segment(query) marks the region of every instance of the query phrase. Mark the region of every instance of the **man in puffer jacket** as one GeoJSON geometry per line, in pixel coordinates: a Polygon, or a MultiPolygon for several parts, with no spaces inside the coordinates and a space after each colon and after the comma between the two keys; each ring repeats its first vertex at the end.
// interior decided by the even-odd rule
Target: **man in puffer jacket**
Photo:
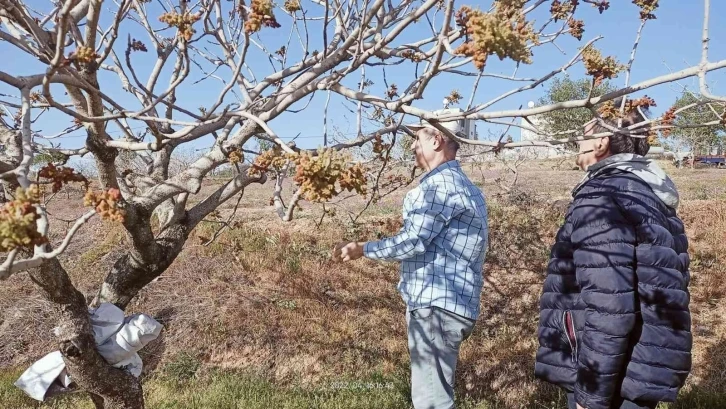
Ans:
{"type": "MultiPolygon", "coordinates": [[[[655,408],[659,401],[673,402],[690,371],[692,342],[689,306],[689,259],[683,223],[676,215],[679,198],[674,184],[655,163],[644,158],[649,148],[646,138],[617,133],[611,136],[581,142],[577,163],[588,174],[573,191],[574,198],[553,247],[540,303],[539,344],[535,368],[536,377],[564,388],[568,393],[568,402],[571,409],[655,408]]],[[[636,111],[624,120],[620,129],[644,121],[636,111]]],[[[608,132],[606,128],[592,123],[586,126],[586,135],[608,132]]]]}

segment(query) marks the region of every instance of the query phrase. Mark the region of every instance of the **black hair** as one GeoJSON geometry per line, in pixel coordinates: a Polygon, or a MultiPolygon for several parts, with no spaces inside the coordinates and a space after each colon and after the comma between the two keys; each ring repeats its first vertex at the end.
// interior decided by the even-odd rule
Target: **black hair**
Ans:
{"type": "MultiPolygon", "coordinates": [[[[625,133],[614,133],[609,136],[609,147],[611,154],[629,153],[644,156],[649,152],[650,145],[647,136],[650,129],[650,125],[643,126],[629,131],[625,128],[648,120],[638,109],[633,109],[623,117],[620,129],[623,129],[625,133]]],[[[594,133],[610,132],[611,130],[599,124],[595,124],[593,128],[594,133]]],[[[618,118],[604,120],[608,125],[614,127],[618,127],[618,118]]],[[[622,102],[622,98],[617,98],[613,103],[615,108],[619,110],[622,102]]],[[[645,114],[648,110],[643,110],[645,114]]]]}

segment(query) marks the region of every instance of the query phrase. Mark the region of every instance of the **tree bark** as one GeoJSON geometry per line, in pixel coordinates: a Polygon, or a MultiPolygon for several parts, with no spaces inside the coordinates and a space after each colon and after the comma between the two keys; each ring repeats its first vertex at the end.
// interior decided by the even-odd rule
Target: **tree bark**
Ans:
{"type": "MultiPolygon", "coordinates": [[[[23,157],[21,132],[10,130],[0,123],[0,145],[2,145],[2,152],[0,152],[0,173],[11,171],[19,166],[23,157]]],[[[15,190],[20,186],[15,176],[1,181],[0,194],[1,198],[0,202],[4,203],[15,194],[15,190]]]]}
{"type": "Polygon", "coordinates": [[[144,409],[143,393],[140,381],[128,372],[111,366],[100,355],[97,350],[85,298],[73,285],[65,270],[57,259],[47,260],[40,268],[29,270],[31,280],[40,288],[43,296],[50,301],[58,318],[58,326],[56,332],[60,350],[73,381],[81,388],[99,397],[94,398],[94,403],[102,400],[104,409],[144,409]]]}
{"type": "Polygon", "coordinates": [[[131,251],[120,257],[114,264],[101,287],[92,304],[96,306],[104,302],[111,302],[123,310],[141,289],[163,273],[172,263],[180,253],[186,241],[191,230],[183,223],[169,225],[157,238],[149,242],[139,244],[133,247],[131,251]],[[151,254],[142,250],[150,247],[156,248],[151,254]]]}

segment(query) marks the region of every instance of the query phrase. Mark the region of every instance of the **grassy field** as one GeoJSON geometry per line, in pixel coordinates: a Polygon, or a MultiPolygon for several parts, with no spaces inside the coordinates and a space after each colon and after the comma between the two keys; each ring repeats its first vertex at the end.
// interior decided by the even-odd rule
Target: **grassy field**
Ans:
{"type": "MultiPolygon", "coordinates": [[[[330,249],[342,239],[368,240],[394,233],[400,227],[400,191],[370,209],[357,225],[350,224],[347,211],[356,212],[363,206],[360,198],[337,203],[337,215],[320,221],[321,208],[305,203],[296,221],[286,224],[276,219],[268,204],[271,186],[255,186],[247,189],[234,229],[225,230],[209,247],[201,244],[214,233],[218,223],[203,223],[193,234],[184,251],[167,272],[143,290],[129,307],[129,312],[146,312],[165,324],[162,336],[143,350],[144,384],[148,408],[408,408],[408,361],[403,303],[396,292],[397,266],[363,260],[343,265],[330,262],[330,249]]],[[[467,164],[464,169],[485,189],[490,207],[490,248],[488,252],[481,315],[472,337],[464,343],[456,377],[459,408],[544,409],[565,408],[561,392],[533,379],[539,297],[548,253],[571,190],[583,174],[542,165],[521,170],[516,188],[506,193],[496,181],[507,176],[498,170],[467,164]]],[[[694,368],[678,402],[662,408],[726,409],[726,208],[726,171],[668,169],[680,190],[683,203],[679,211],[686,224],[692,260],[691,304],[694,338],[694,368]]],[[[55,348],[52,335],[53,317],[26,275],[20,273],[4,283],[0,298],[0,408],[91,408],[90,401],[82,396],[58,399],[39,407],[11,385],[26,365],[55,348]]],[[[108,269],[124,249],[125,238],[117,226],[96,222],[87,226],[62,259],[77,287],[91,298],[108,269]]],[[[78,204],[60,203],[50,212],[68,219],[83,211],[78,204]]]]}
{"type": "MultiPolygon", "coordinates": [[[[412,408],[409,402],[409,390],[404,378],[373,377],[366,379],[352,379],[335,381],[314,389],[287,386],[281,387],[259,376],[231,371],[214,371],[205,376],[182,380],[165,375],[159,375],[146,379],[144,385],[147,409],[257,409],[280,408],[353,409],[373,408],[388,409],[412,408]]],[[[45,404],[38,403],[30,399],[12,385],[19,372],[7,371],[0,374],[0,401],[5,408],[94,409],[92,402],[80,394],[55,399],[45,404]]],[[[683,394],[676,405],[661,404],[658,409],[724,408],[723,394],[693,390],[683,394]]],[[[511,407],[501,403],[482,399],[478,400],[460,396],[457,400],[457,409],[498,409],[511,407]]],[[[540,400],[529,405],[518,406],[542,409],[559,409],[567,407],[564,394],[556,394],[549,400],[540,400]]]]}

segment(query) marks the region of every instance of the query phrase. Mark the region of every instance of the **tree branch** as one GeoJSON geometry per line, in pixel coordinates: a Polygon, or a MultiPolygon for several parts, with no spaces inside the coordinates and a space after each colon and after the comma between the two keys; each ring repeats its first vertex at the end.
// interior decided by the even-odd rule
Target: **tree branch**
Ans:
{"type": "Polygon", "coordinates": [[[47,260],[53,259],[59,256],[65,251],[80,228],[96,214],[96,210],[92,210],[78,219],[68,232],[60,245],[52,251],[48,252],[37,253],[30,258],[14,261],[18,253],[18,249],[14,249],[0,267],[0,280],[4,280],[8,278],[14,273],[30,269],[39,267],[47,260]]]}
{"type": "Polygon", "coordinates": [[[264,184],[267,178],[265,174],[258,176],[248,176],[247,173],[248,166],[242,166],[237,175],[233,179],[221,186],[213,193],[190,209],[187,213],[187,219],[186,224],[189,228],[193,228],[205,217],[230,198],[243,191],[245,187],[252,183],[257,183],[264,184]]]}

